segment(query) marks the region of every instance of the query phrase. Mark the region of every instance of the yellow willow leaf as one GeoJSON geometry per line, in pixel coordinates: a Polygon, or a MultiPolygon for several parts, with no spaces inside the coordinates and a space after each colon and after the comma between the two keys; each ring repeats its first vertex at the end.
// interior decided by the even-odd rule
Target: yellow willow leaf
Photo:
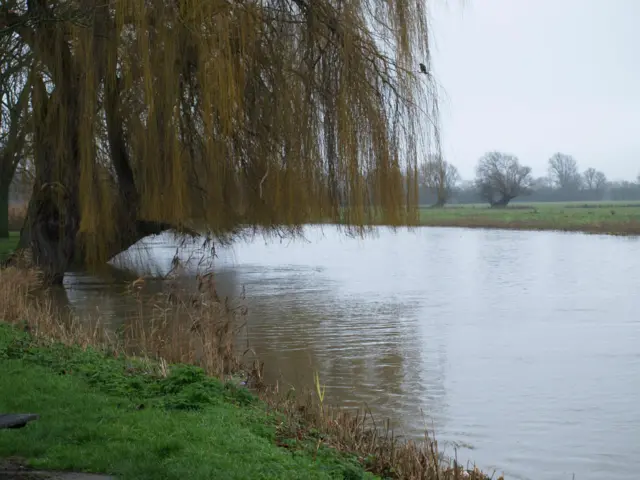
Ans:
{"type": "Polygon", "coordinates": [[[426,0],[332,0],[296,1],[270,0],[235,2],[219,0],[113,0],[101,2],[49,0],[51,19],[32,25],[33,38],[16,28],[16,41],[23,44],[47,89],[41,100],[46,120],[45,133],[34,140],[34,149],[56,162],[48,181],[58,181],[69,191],[70,203],[77,208],[79,229],[85,234],[86,250],[98,263],[137,234],[137,221],[155,221],[169,226],[192,222],[203,230],[223,235],[245,225],[294,229],[307,221],[345,222],[357,227],[380,221],[395,225],[414,222],[417,210],[416,156],[425,154],[437,132],[426,112],[437,112],[430,75],[420,75],[418,65],[429,60],[426,0]]]}

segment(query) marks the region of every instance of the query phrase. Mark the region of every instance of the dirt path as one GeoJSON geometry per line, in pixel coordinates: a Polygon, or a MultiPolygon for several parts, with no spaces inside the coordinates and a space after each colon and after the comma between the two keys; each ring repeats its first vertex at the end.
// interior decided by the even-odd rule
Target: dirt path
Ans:
{"type": "Polygon", "coordinates": [[[0,480],[116,480],[113,476],[75,472],[62,472],[35,470],[25,466],[24,464],[18,461],[9,459],[0,459],[0,480]]]}

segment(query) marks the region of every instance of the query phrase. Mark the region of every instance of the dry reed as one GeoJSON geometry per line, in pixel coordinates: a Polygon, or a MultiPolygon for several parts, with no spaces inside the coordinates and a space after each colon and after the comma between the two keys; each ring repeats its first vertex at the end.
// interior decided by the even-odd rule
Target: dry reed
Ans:
{"type": "Polygon", "coordinates": [[[68,345],[78,345],[84,348],[91,346],[105,346],[114,344],[113,340],[101,325],[98,319],[80,319],[69,311],[64,312],[58,307],[52,297],[40,289],[40,277],[37,271],[11,267],[4,269],[0,269],[0,317],[1,321],[12,324],[20,325],[37,339],[41,341],[56,341],[68,345]]]}
{"type": "Polygon", "coordinates": [[[202,367],[210,376],[223,377],[242,370],[240,359],[235,355],[234,342],[238,328],[244,327],[242,321],[247,311],[241,302],[235,304],[228,299],[220,299],[215,288],[212,275],[198,276],[198,287],[196,293],[180,290],[176,284],[170,284],[170,291],[148,296],[144,295],[144,279],[138,279],[130,285],[130,292],[136,297],[137,311],[128,317],[123,332],[123,345],[127,354],[140,354],[153,358],[161,358],[170,363],[192,364],[202,367]]]}
{"type": "MultiPolygon", "coordinates": [[[[182,291],[172,284],[167,292],[150,296],[144,294],[146,280],[138,279],[129,286],[129,293],[137,299],[137,310],[127,319],[126,326],[114,334],[103,328],[100,319],[79,319],[70,312],[55,308],[50,296],[40,290],[37,272],[15,269],[0,270],[0,319],[8,323],[22,325],[39,341],[60,341],[64,343],[105,348],[116,354],[141,355],[156,360],[166,373],[168,363],[186,363],[201,366],[208,374],[221,377],[233,374],[243,374],[247,384],[270,408],[279,413],[278,438],[314,441],[318,450],[322,444],[356,455],[366,469],[389,478],[407,479],[450,480],[458,479],[485,480],[490,477],[473,468],[464,468],[455,461],[447,461],[439,451],[437,441],[427,433],[421,442],[402,440],[396,437],[388,421],[379,426],[368,408],[353,413],[343,409],[327,407],[324,403],[324,391],[317,376],[315,392],[310,389],[300,394],[291,391],[283,392],[276,386],[268,387],[263,383],[261,362],[256,361],[251,365],[244,365],[234,351],[236,335],[247,313],[245,306],[219,298],[211,275],[198,276],[197,293],[182,291]]],[[[284,448],[288,443],[278,441],[284,448]]]]}

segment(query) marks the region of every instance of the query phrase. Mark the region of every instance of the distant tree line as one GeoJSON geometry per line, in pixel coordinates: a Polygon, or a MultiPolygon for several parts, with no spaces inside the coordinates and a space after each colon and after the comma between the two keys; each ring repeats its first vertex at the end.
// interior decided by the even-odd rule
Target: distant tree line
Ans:
{"type": "Polygon", "coordinates": [[[478,161],[474,180],[463,181],[460,176],[456,167],[437,155],[430,156],[423,163],[420,170],[420,203],[424,205],[443,206],[448,203],[472,203],[485,202],[493,207],[503,207],[512,202],[604,201],[640,201],[640,175],[633,181],[609,181],[604,173],[592,167],[581,170],[575,158],[570,155],[556,152],[548,161],[547,175],[535,178],[530,167],[522,165],[514,154],[496,151],[485,153],[478,161]]]}

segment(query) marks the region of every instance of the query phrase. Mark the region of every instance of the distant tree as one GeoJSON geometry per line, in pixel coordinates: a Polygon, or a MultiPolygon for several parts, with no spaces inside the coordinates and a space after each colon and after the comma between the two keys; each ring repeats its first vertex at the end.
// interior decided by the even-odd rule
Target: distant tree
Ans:
{"type": "Polygon", "coordinates": [[[583,174],[583,184],[586,189],[592,191],[602,191],[605,187],[607,183],[607,179],[604,173],[593,168],[588,168],[583,174]]]}
{"type": "Polygon", "coordinates": [[[615,181],[608,184],[607,193],[610,200],[621,201],[636,201],[640,200],[640,190],[637,183],[629,181],[615,181]]]}
{"type": "MultiPolygon", "coordinates": [[[[584,188],[577,190],[564,190],[556,188],[547,183],[547,177],[539,177],[531,180],[531,193],[525,198],[514,198],[511,203],[526,202],[541,202],[600,201],[622,201],[633,202],[640,201],[640,179],[610,182],[604,173],[596,170],[591,185],[593,189],[589,191],[587,180],[584,184],[584,188]]],[[[462,181],[456,189],[454,197],[450,203],[472,203],[477,201],[479,184],[477,180],[471,183],[462,181]]]]}
{"type": "Polygon", "coordinates": [[[606,189],[608,182],[608,180],[606,176],[603,172],[599,171],[596,173],[595,182],[595,188],[597,191],[601,191],[606,189]]]}
{"type": "Polygon", "coordinates": [[[593,190],[595,185],[595,178],[597,171],[595,168],[589,168],[584,171],[583,176],[583,183],[584,187],[588,190],[593,190]]]}
{"type": "Polygon", "coordinates": [[[436,201],[435,206],[443,207],[451,198],[457,184],[460,180],[460,176],[456,167],[448,162],[443,160],[441,156],[432,156],[420,166],[420,184],[427,189],[427,191],[436,197],[436,201]]]}
{"type": "Polygon", "coordinates": [[[540,189],[545,189],[552,188],[553,186],[551,179],[547,176],[543,176],[541,177],[535,178],[532,182],[532,187],[537,190],[540,189]]]}
{"type": "Polygon", "coordinates": [[[479,195],[493,207],[505,207],[513,198],[531,193],[533,181],[530,167],[522,166],[516,156],[500,152],[495,151],[487,153],[480,159],[476,168],[476,187],[479,195]]]}
{"type": "Polygon", "coordinates": [[[572,156],[561,153],[555,153],[549,160],[549,176],[557,188],[568,190],[576,190],[580,188],[582,178],[580,174],[576,160],[572,156]]]}
{"type": "Polygon", "coordinates": [[[477,203],[478,199],[478,196],[475,179],[470,179],[468,180],[461,180],[457,185],[454,194],[448,203],[466,204],[477,203]]]}

